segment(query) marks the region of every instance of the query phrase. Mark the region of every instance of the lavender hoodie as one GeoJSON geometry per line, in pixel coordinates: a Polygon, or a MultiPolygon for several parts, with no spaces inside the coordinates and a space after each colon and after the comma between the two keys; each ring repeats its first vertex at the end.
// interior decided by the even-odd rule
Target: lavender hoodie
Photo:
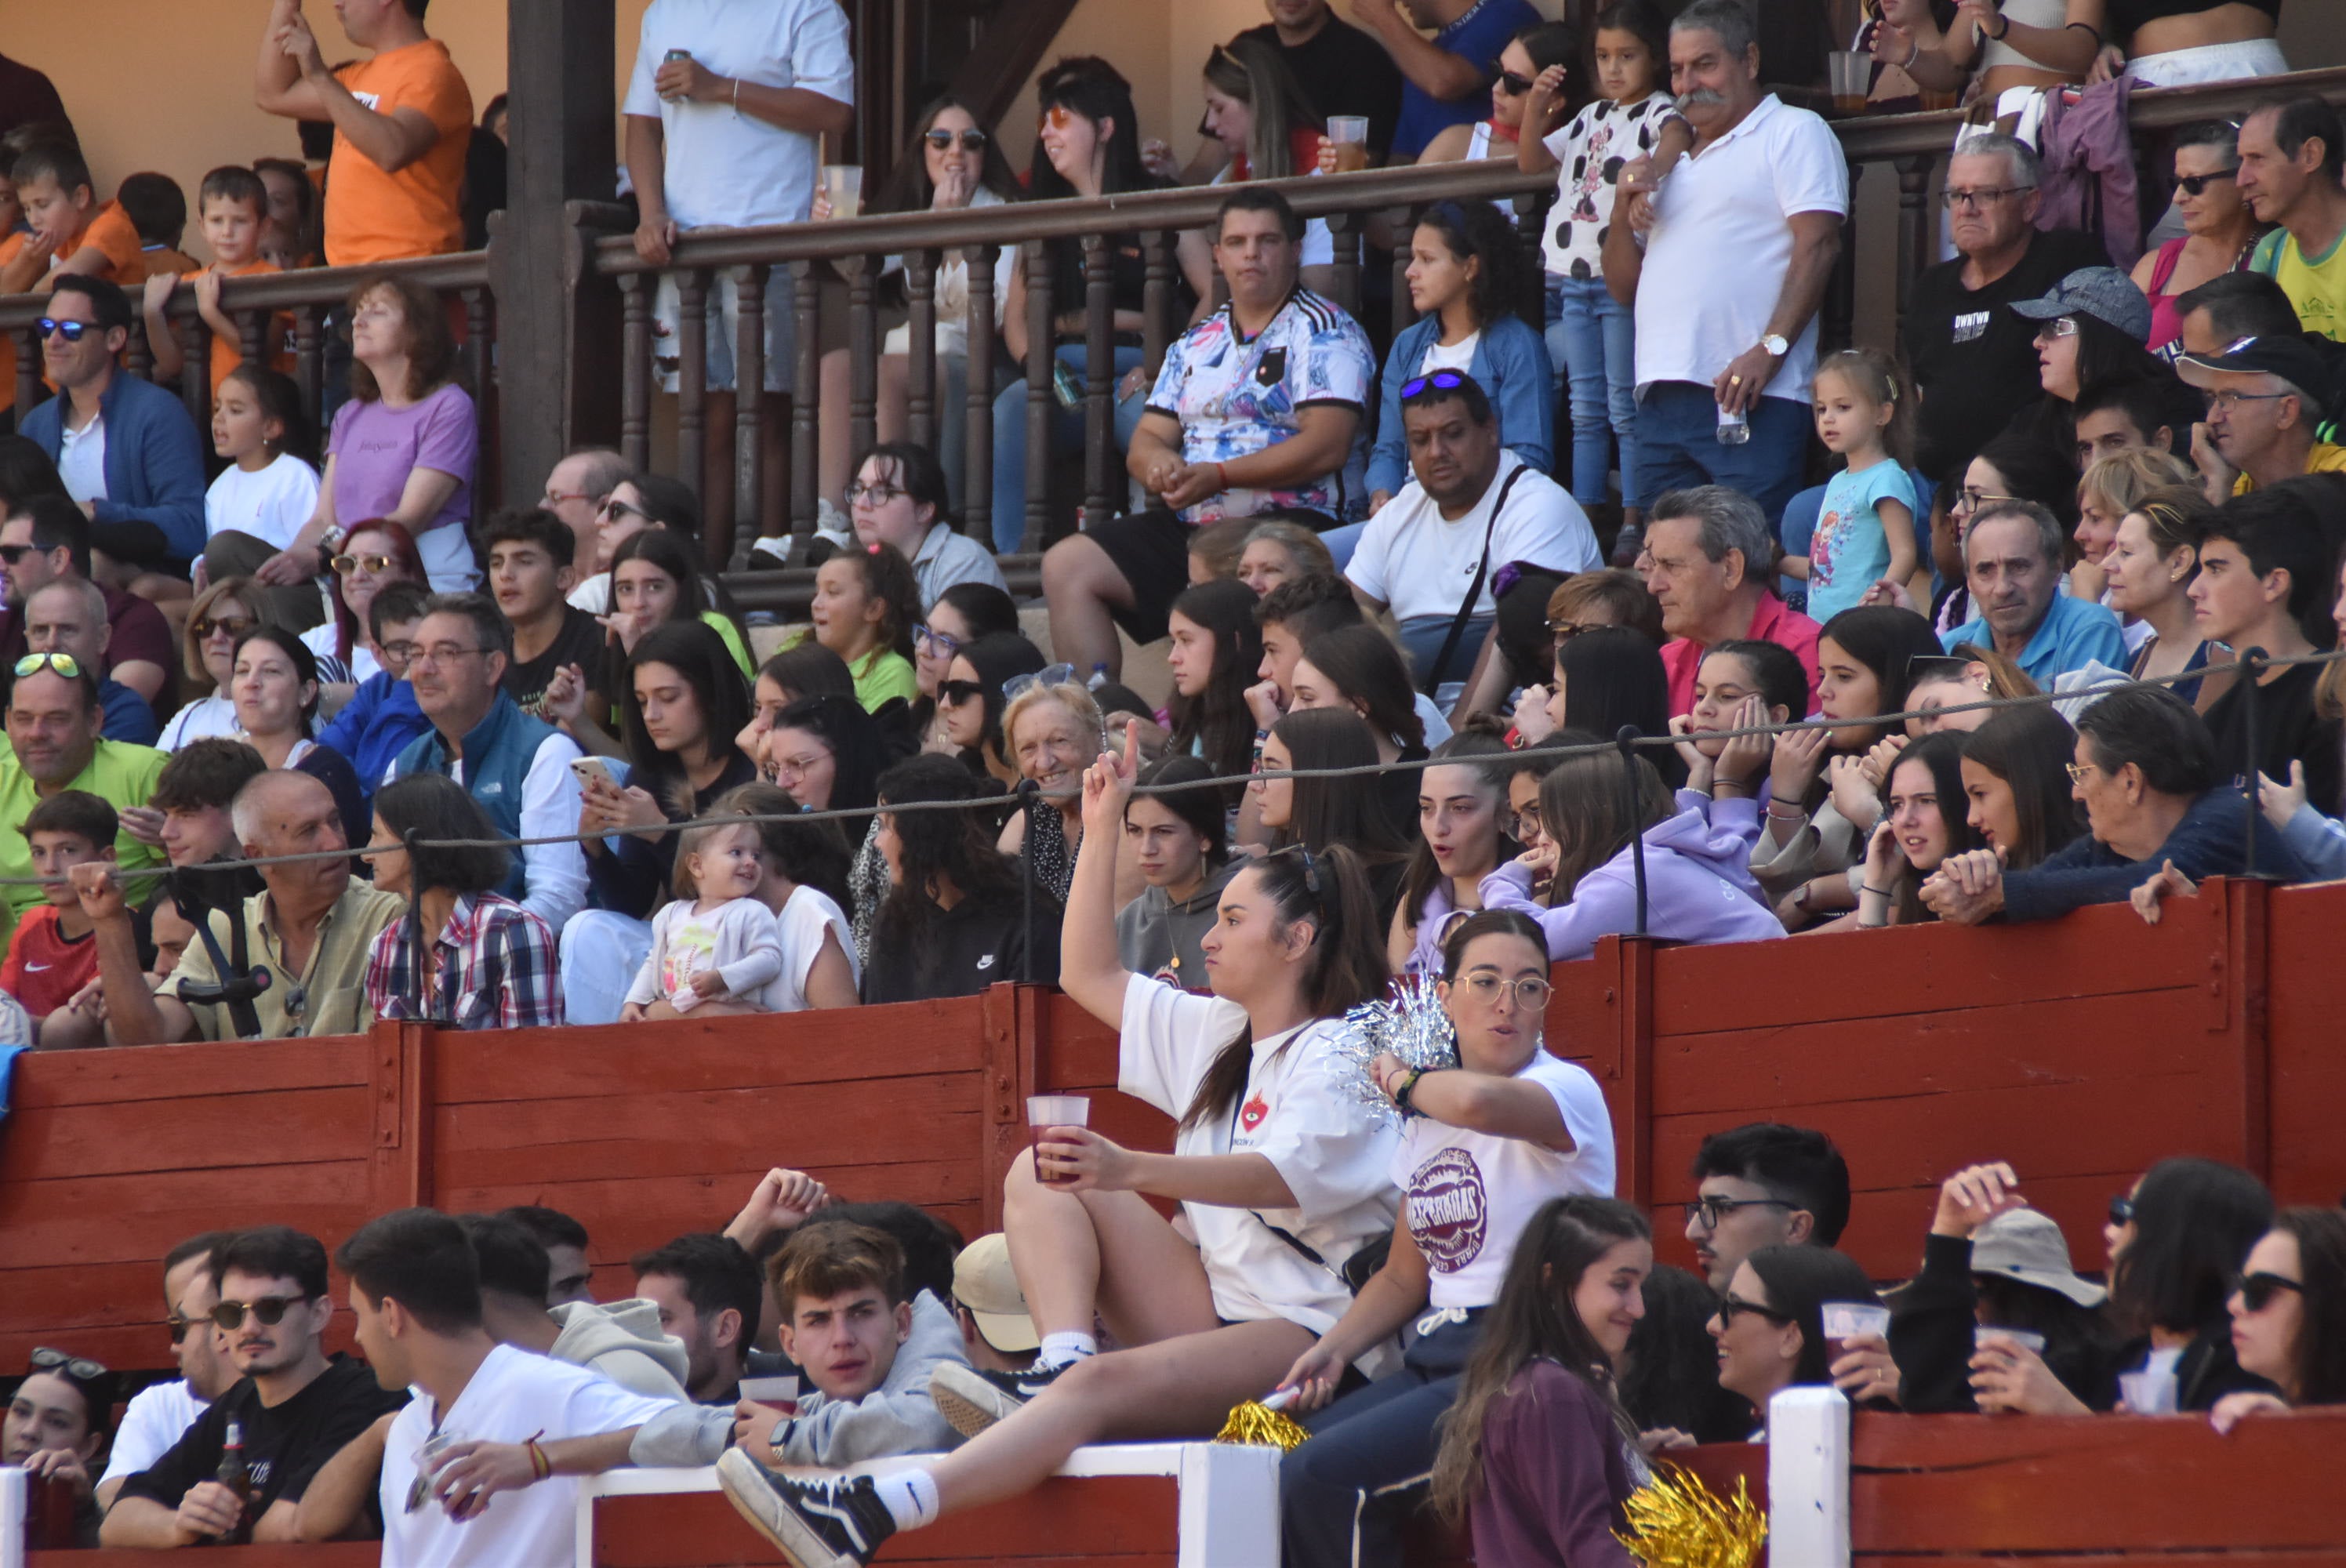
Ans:
{"type": "MultiPolygon", "coordinates": [[[[1748,863],[1759,830],[1759,804],[1746,798],[1715,801],[1708,814],[1695,805],[1655,825],[1643,834],[1648,892],[1647,934],[1660,939],[1698,944],[1782,937],[1783,928],[1763,901],[1748,863]]],[[[1582,878],[1568,904],[1543,910],[1530,898],[1531,872],[1518,861],[1510,861],[1483,880],[1479,888],[1485,909],[1514,909],[1535,918],[1545,932],[1552,961],[1587,958],[1600,936],[1632,932],[1636,923],[1636,875],[1631,847],[1625,850],[1582,878]]]]}

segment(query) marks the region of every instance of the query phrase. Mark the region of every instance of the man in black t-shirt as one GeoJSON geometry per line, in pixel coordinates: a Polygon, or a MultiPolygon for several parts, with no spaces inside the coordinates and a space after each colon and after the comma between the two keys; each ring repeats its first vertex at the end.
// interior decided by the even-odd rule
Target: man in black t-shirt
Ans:
{"type": "Polygon", "coordinates": [[[1329,0],[1266,0],[1272,21],[1240,33],[1239,37],[1259,39],[1277,48],[1312,107],[1322,116],[1361,116],[1369,118],[1368,143],[1372,158],[1382,163],[1389,150],[1401,107],[1402,77],[1388,51],[1370,35],[1334,17],[1329,0]]]}
{"type": "Polygon", "coordinates": [[[317,1239],[283,1227],[264,1227],[238,1234],[214,1254],[213,1270],[219,1301],[212,1318],[241,1378],[150,1468],[127,1479],[101,1529],[101,1543],[109,1546],[170,1548],[218,1542],[293,1540],[299,1501],[320,1466],[381,1416],[403,1407],[406,1395],[384,1391],[363,1363],[322,1352],[322,1334],[332,1314],[324,1248],[317,1239]],[[245,1498],[219,1480],[230,1424],[238,1428],[239,1451],[250,1480],[245,1498]]]}
{"type": "Polygon", "coordinates": [[[597,617],[566,602],[575,585],[575,535],[555,514],[543,509],[500,513],[476,533],[475,546],[486,567],[486,585],[514,629],[515,650],[503,678],[503,687],[525,714],[553,722],[545,709],[544,696],[556,671],[566,666],[577,666],[588,687],[587,711],[601,712],[607,705],[593,688],[599,683],[606,633],[597,617]]]}
{"type": "Polygon", "coordinates": [[[2023,409],[2043,399],[2035,338],[2038,324],[2012,311],[2011,302],[2038,298],[2075,270],[2109,265],[2099,241],[2075,230],[2038,231],[2034,223],[2041,202],[2038,158],[2026,145],[2004,134],[1983,133],[1966,138],[1951,160],[1944,188],[1951,234],[1960,258],[1930,268],[1915,280],[1902,333],[1903,355],[1922,395],[1917,427],[1917,466],[1933,484],[1945,481],[2023,409]]]}

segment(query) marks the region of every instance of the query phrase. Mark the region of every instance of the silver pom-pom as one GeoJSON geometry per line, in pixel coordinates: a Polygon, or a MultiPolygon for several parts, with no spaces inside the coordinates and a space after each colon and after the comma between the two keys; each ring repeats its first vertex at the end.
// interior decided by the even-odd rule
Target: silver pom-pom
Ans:
{"type": "Polygon", "coordinates": [[[1338,1028],[1332,1048],[1346,1064],[1353,1092],[1377,1118],[1398,1125],[1402,1117],[1378,1086],[1370,1069],[1380,1054],[1390,1053],[1409,1066],[1429,1071],[1457,1066],[1454,1029],[1430,978],[1408,977],[1394,982],[1389,998],[1356,1007],[1347,1013],[1338,1028]]]}

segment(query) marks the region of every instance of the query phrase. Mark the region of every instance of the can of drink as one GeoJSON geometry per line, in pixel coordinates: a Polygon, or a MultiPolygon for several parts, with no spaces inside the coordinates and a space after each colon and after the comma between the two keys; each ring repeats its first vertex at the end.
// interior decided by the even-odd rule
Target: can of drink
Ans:
{"type": "MultiPolygon", "coordinates": [[[[670,48],[664,53],[663,65],[671,65],[680,62],[691,61],[694,57],[689,50],[681,48],[670,48]]],[[[679,101],[681,95],[663,93],[662,97],[669,101],[679,101]]]]}

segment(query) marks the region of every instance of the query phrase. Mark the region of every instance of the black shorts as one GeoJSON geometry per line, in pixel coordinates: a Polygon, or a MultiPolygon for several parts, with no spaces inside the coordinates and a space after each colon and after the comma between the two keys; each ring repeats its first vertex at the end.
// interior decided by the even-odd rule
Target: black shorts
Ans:
{"type": "Polygon", "coordinates": [[[1137,644],[1146,645],[1168,636],[1168,614],[1174,599],[1189,585],[1188,547],[1194,529],[1168,510],[1158,508],[1108,521],[1083,534],[1105,553],[1125,580],[1134,599],[1131,608],[1111,607],[1112,617],[1137,644]]]}

